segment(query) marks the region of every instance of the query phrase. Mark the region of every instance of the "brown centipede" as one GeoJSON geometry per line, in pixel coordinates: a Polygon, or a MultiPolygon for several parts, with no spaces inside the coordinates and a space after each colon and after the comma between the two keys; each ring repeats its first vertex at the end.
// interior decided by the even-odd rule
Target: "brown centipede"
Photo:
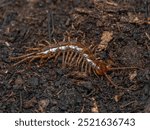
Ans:
{"type": "Polygon", "coordinates": [[[33,60],[38,59],[40,59],[40,63],[41,63],[46,60],[46,61],[53,58],[56,61],[58,57],[62,55],[62,66],[70,65],[68,66],[74,65],[82,68],[80,70],[88,73],[92,73],[93,71],[96,76],[103,75],[104,75],[113,86],[117,87],[117,85],[111,80],[107,74],[108,71],[123,69],[134,69],[138,67],[123,67],[113,68],[108,64],[106,64],[106,62],[102,60],[98,60],[95,56],[94,54],[95,50],[96,47],[93,46],[87,47],[83,44],[76,42],[72,42],[68,41],[70,42],[60,42],[59,44],[55,44],[38,48],[31,48],[30,51],[32,50],[32,52],[28,54],[23,55],[16,57],[11,57],[12,60],[21,60],[14,64],[14,66],[15,66],[23,62],[28,61],[29,61],[30,64],[33,60]]]}

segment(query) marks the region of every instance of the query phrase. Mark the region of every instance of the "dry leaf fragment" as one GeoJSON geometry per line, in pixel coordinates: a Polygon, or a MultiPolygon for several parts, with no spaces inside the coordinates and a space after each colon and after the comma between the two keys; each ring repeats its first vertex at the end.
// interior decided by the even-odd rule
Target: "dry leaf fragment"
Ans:
{"type": "Polygon", "coordinates": [[[106,4],[113,6],[118,6],[118,4],[112,1],[111,2],[107,1],[106,0],[106,4]]]}
{"type": "Polygon", "coordinates": [[[150,35],[149,34],[145,32],[145,34],[150,41],[150,35]]]}
{"type": "Polygon", "coordinates": [[[37,102],[36,98],[34,96],[33,98],[25,102],[24,103],[23,107],[26,108],[32,108],[34,105],[35,107],[35,105],[37,102]]]}
{"type": "Polygon", "coordinates": [[[130,72],[129,77],[130,81],[134,81],[133,80],[137,75],[137,71],[135,71],[131,73],[130,72]]]}
{"type": "Polygon", "coordinates": [[[146,21],[145,18],[135,15],[129,12],[128,15],[128,22],[130,23],[137,24],[141,24],[139,25],[144,24],[150,24],[150,21],[148,17],[146,21]]]}
{"type": "Polygon", "coordinates": [[[107,48],[108,44],[113,38],[112,35],[113,37],[113,32],[105,31],[104,31],[102,35],[100,45],[99,43],[98,49],[99,51],[104,50],[107,48]]]}
{"type": "Polygon", "coordinates": [[[114,96],[114,100],[117,102],[119,102],[121,99],[124,93],[120,93],[120,94],[114,96]]]}
{"type": "Polygon", "coordinates": [[[93,103],[93,107],[91,108],[91,112],[96,113],[98,113],[99,112],[97,103],[94,97],[92,99],[93,103]]]}
{"type": "Polygon", "coordinates": [[[38,109],[39,112],[45,112],[46,107],[49,105],[49,100],[47,99],[43,99],[39,101],[38,104],[39,108],[38,109]]]}
{"type": "Polygon", "coordinates": [[[121,96],[119,95],[115,95],[114,98],[117,103],[121,98],[121,96]]]}
{"type": "Polygon", "coordinates": [[[92,11],[86,8],[75,8],[75,11],[79,13],[88,14],[92,13],[92,11]]]}

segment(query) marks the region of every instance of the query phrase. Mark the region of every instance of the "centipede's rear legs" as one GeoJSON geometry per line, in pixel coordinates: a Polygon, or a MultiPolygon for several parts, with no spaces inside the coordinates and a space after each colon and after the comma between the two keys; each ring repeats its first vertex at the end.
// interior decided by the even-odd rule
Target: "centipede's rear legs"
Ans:
{"type": "Polygon", "coordinates": [[[29,58],[28,65],[29,70],[31,67],[32,60],[33,61],[37,59],[40,59],[42,57],[38,56],[36,56],[32,57],[30,60],[29,58]]]}
{"type": "Polygon", "coordinates": [[[44,65],[44,62],[45,64],[48,60],[53,58],[54,56],[55,58],[55,54],[51,53],[48,54],[44,55],[43,54],[40,58],[40,66],[39,64],[40,67],[44,65]]]}
{"type": "Polygon", "coordinates": [[[13,65],[14,66],[16,66],[21,63],[30,59],[32,57],[27,57],[23,59],[13,65]]]}
{"type": "Polygon", "coordinates": [[[40,48],[36,47],[38,48],[27,48],[25,52],[29,53],[28,52],[38,51],[42,49],[40,48]]]}
{"type": "Polygon", "coordinates": [[[32,53],[31,53],[23,55],[16,57],[9,57],[11,61],[12,60],[17,60],[29,57],[37,53],[34,52],[32,53]]]}

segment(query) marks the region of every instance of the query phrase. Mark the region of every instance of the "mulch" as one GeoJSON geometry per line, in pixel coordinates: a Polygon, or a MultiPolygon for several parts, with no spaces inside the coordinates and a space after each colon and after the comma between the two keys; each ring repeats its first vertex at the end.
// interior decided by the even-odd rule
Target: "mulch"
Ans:
{"type": "Polygon", "coordinates": [[[135,112],[150,112],[150,30],[150,4],[148,0],[111,0],[109,1],[101,0],[23,0],[1,0],[0,3],[0,112],[20,113],[45,112],[49,113],[80,112],[92,113],[93,112],[107,113],[114,112],[120,113],[135,112]],[[91,75],[81,72],[78,68],[71,66],[73,67],[61,68],[61,57],[55,62],[52,60],[47,61],[44,65],[39,66],[39,61],[34,61],[29,67],[27,62],[12,67],[15,61],[10,60],[10,56],[16,56],[25,54],[26,48],[33,48],[38,46],[43,41],[49,41],[50,44],[54,44],[55,39],[58,42],[70,36],[71,40],[77,39],[78,42],[84,43],[88,48],[91,44],[101,46],[102,40],[102,36],[106,31],[112,33],[112,39],[105,44],[105,48],[98,52],[98,57],[103,60],[111,60],[115,66],[125,67],[123,66],[135,66],[140,69],[128,70],[121,70],[109,72],[108,75],[120,88],[114,88],[107,80],[104,76],[97,77],[93,74],[91,75]]]}

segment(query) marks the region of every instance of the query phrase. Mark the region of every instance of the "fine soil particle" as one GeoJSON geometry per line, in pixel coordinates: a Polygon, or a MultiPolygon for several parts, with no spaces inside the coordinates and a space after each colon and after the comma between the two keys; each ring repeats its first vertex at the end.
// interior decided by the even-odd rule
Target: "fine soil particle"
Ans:
{"type": "Polygon", "coordinates": [[[150,39],[150,2],[147,0],[121,0],[112,0],[110,1],[98,0],[18,0],[0,1],[0,112],[73,112],[150,112],[150,39]],[[109,72],[108,74],[115,84],[119,85],[119,88],[114,88],[104,76],[97,76],[93,74],[89,75],[80,71],[75,66],[63,68],[61,65],[61,57],[59,57],[57,61],[49,60],[41,65],[39,60],[33,61],[30,65],[26,62],[13,67],[14,61],[10,59],[12,57],[22,55],[29,52],[25,50],[38,47],[43,44],[48,44],[43,41],[49,41],[49,44],[55,44],[54,41],[63,41],[64,37],[67,42],[68,37],[73,41],[83,42],[88,47],[91,45],[98,45],[99,48],[96,54],[97,57],[102,60],[106,60],[107,63],[117,67],[134,66],[140,68],[135,70],[120,70],[109,72]]]}

